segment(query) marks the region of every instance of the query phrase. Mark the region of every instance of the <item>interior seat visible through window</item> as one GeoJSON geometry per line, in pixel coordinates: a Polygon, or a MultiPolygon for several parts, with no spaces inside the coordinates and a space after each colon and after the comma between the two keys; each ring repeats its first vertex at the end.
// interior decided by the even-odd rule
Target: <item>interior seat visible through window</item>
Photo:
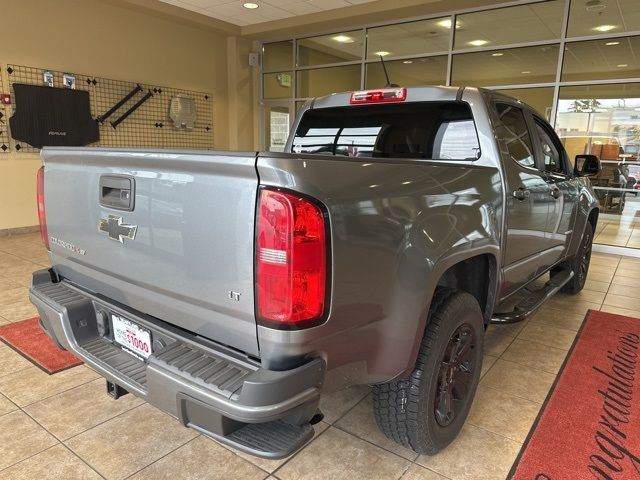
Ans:
{"type": "Polygon", "coordinates": [[[459,101],[441,101],[437,102],[419,102],[407,104],[370,105],[313,109],[306,112],[301,120],[294,137],[292,151],[298,153],[329,154],[339,156],[452,160],[474,160],[479,157],[480,149],[474,121],[468,103],[459,101]]]}

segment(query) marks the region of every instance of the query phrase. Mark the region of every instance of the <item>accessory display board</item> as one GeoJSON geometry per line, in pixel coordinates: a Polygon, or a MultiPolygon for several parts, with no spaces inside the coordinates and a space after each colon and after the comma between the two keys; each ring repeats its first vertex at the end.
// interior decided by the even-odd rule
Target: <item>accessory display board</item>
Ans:
{"type": "MultiPolygon", "coordinates": [[[[110,79],[75,73],[75,89],[87,91],[90,99],[91,115],[99,125],[100,140],[90,145],[104,147],[142,147],[147,148],[214,149],[213,118],[213,99],[209,93],[185,90],[169,87],[110,79]],[[176,128],[170,117],[170,106],[172,98],[180,95],[194,98],[196,117],[193,128],[176,128]]],[[[54,87],[65,87],[65,72],[10,64],[6,68],[13,100],[13,84],[44,85],[44,72],[52,74],[54,87]]],[[[37,148],[24,142],[8,138],[7,134],[6,144],[18,152],[38,152],[37,148]]],[[[3,106],[6,110],[0,119],[0,130],[7,130],[7,119],[19,106],[12,101],[12,105],[3,106]]],[[[4,140],[0,133],[0,150],[4,140]]]]}

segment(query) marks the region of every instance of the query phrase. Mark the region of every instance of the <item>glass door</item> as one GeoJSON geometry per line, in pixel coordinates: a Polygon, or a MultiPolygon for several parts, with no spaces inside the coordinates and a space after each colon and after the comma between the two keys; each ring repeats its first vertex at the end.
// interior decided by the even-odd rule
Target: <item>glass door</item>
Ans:
{"type": "Polygon", "coordinates": [[[264,126],[263,149],[275,152],[283,152],[284,150],[291,126],[294,119],[294,107],[292,101],[284,101],[282,102],[273,102],[265,103],[263,120],[264,126]]]}
{"type": "Polygon", "coordinates": [[[599,244],[623,247],[640,248],[640,150],[640,83],[628,83],[623,85],[598,85],[561,87],[556,127],[571,159],[578,154],[594,154],[601,160],[602,172],[591,180],[601,205],[599,221],[594,241],[599,244]]]}

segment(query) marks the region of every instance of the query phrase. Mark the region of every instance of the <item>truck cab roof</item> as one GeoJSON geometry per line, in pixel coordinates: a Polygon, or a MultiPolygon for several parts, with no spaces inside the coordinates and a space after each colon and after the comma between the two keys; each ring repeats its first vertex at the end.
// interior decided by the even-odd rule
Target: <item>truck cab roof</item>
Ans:
{"type": "MultiPolygon", "coordinates": [[[[427,86],[426,86],[418,87],[406,87],[406,97],[405,102],[436,101],[454,101],[460,98],[462,92],[466,87],[427,86]]],[[[350,105],[351,96],[353,92],[345,92],[335,93],[313,99],[308,102],[308,108],[325,108],[350,105]]],[[[367,91],[385,90],[382,88],[378,89],[367,89],[367,91]]]]}

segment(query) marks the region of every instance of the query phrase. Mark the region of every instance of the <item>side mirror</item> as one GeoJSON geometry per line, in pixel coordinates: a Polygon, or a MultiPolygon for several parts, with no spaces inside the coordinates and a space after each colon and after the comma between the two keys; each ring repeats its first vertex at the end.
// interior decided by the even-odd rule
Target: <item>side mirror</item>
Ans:
{"type": "Polygon", "coordinates": [[[601,170],[601,165],[600,161],[597,156],[588,154],[583,155],[576,155],[575,160],[574,172],[578,176],[594,176],[599,174],[601,170]]]}

